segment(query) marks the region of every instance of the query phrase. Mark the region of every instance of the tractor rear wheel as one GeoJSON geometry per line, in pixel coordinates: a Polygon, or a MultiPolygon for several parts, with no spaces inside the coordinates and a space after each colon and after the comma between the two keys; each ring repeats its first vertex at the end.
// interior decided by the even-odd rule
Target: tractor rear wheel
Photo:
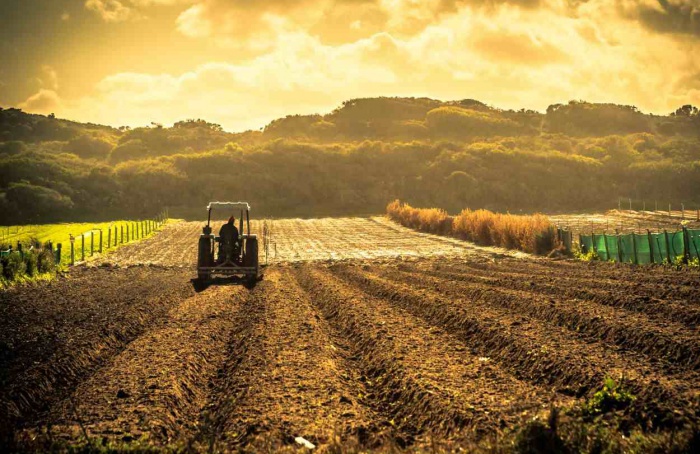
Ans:
{"type": "MultiPolygon", "coordinates": [[[[210,235],[201,235],[199,239],[198,248],[198,256],[197,265],[198,269],[202,267],[209,267],[213,266],[212,240],[210,235]]],[[[211,279],[211,271],[198,271],[198,280],[203,281],[207,281],[211,279]]]]}
{"type": "Polygon", "coordinates": [[[245,247],[244,266],[247,267],[254,267],[255,270],[254,274],[249,274],[247,277],[249,282],[256,282],[258,278],[259,272],[258,249],[258,245],[257,238],[247,238],[245,247]]]}

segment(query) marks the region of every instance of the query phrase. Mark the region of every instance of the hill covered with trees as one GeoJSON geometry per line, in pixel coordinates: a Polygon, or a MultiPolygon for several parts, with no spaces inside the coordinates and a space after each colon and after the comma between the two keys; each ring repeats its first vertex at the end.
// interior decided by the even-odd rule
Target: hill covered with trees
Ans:
{"type": "Polygon", "coordinates": [[[516,212],[602,209],[612,207],[620,196],[664,202],[700,203],[700,115],[694,106],[684,106],[666,117],[644,114],[634,107],[574,101],[550,106],[546,112],[501,110],[470,99],[448,103],[426,98],[373,98],[350,100],[326,115],[292,115],[274,121],[261,130],[231,133],[203,120],[184,120],[168,128],[155,124],[140,128],[115,128],[28,114],[16,109],[0,109],[0,220],[4,224],[151,216],[167,205],[174,216],[200,218],[208,200],[238,199],[250,201],[258,216],[309,216],[382,213],[387,202],[398,198],[418,206],[439,206],[455,213],[466,207],[516,212]]]}

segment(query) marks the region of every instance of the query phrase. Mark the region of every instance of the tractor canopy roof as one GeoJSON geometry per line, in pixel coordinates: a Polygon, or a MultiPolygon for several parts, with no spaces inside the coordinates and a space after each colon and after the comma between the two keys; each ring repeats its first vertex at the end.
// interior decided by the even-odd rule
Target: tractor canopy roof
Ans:
{"type": "Polygon", "coordinates": [[[208,206],[207,205],[207,210],[211,210],[216,207],[224,207],[232,209],[237,209],[249,211],[251,206],[246,202],[210,202],[208,206]]]}

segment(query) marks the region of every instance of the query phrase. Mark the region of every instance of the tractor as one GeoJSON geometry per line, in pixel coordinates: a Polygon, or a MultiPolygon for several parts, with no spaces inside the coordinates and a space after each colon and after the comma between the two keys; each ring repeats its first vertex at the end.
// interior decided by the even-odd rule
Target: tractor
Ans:
{"type": "Polygon", "coordinates": [[[250,232],[250,205],[245,202],[212,202],[207,206],[208,214],[208,220],[199,239],[197,267],[198,281],[203,282],[210,282],[214,275],[243,277],[248,283],[253,283],[259,280],[260,274],[258,255],[258,237],[250,232]],[[223,226],[219,236],[213,235],[211,226],[212,212],[214,208],[223,208],[233,214],[229,219],[228,225],[223,226]],[[235,227],[235,216],[239,211],[238,228],[235,227]]]}

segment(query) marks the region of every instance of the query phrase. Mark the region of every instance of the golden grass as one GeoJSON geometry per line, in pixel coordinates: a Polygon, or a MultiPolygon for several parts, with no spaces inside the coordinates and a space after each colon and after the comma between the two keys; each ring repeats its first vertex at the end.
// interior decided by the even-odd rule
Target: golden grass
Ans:
{"type": "Polygon", "coordinates": [[[510,249],[516,249],[535,254],[547,254],[557,247],[555,226],[542,214],[529,215],[517,215],[497,213],[486,210],[472,210],[466,209],[456,216],[450,216],[444,210],[435,208],[416,208],[396,200],[387,205],[387,213],[390,218],[407,227],[434,234],[453,236],[487,246],[497,246],[510,249]]]}

